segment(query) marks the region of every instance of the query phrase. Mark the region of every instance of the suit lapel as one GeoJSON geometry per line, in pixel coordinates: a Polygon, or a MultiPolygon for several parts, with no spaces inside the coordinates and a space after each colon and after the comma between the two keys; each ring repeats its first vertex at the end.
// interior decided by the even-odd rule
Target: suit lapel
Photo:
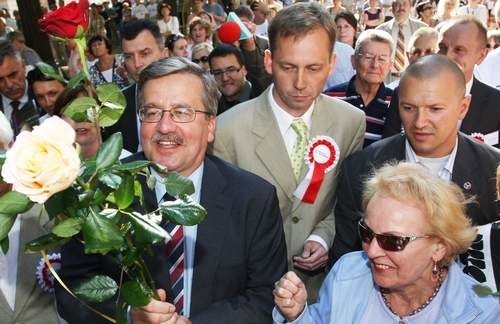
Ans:
{"type": "Polygon", "coordinates": [[[293,200],[293,192],[297,185],[294,176],[289,156],[287,151],[275,117],[267,98],[270,88],[263,94],[259,97],[259,101],[255,108],[254,121],[252,127],[252,131],[256,138],[256,154],[275,181],[281,188],[283,192],[287,194],[288,199],[293,200]]]}
{"type": "Polygon", "coordinates": [[[32,296],[34,291],[41,288],[37,287],[35,272],[38,264],[41,258],[39,254],[26,254],[24,251],[24,247],[28,242],[42,233],[42,229],[40,225],[40,221],[38,217],[41,209],[36,206],[22,216],[20,235],[20,242],[18,260],[18,272],[16,289],[16,293],[15,316],[17,317],[19,314],[26,306],[32,296]]]}
{"type": "Polygon", "coordinates": [[[230,210],[231,202],[223,193],[226,183],[223,176],[219,171],[215,163],[208,158],[205,158],[201,194],[200,198],[201,204],[207,211],[207,216],[205,220],[198,225],[195,252],[193,277],[191,295],[191,314],[197,313],[204,308],[206,304],[212,300],[213,296],[208,295],[206,287],[213,284],[219,261],[222,255],[225,239],[225,225],[230,217],[230,210]]]}
{"type": "Polygon", "coordinates": [[[471,101],[469,109],[466,115],[461,124],[460,129],[467,134],[477,131],[475,127],[480,124],[481,116],[480,112],[484,101],[488,99],[487,94],[483,93],[478,80],[474,77],[473,81],[470,94],[471,94],[471,101]]]}
{"type": "Polygon", "coordinates": [[[472,196],[476,191],[475,187],[479,185],[476,180],[478,178],[473,175],[481,174],[476,171],[477,164],[473,162],[474,157],[468,151],[466,146],[467,144],[464,139],[462,134],[459,134],[458,141],[458,146],[454,164],[453,163],[452,181],[460,187],[464,192],[468,196],[472,196]]]}

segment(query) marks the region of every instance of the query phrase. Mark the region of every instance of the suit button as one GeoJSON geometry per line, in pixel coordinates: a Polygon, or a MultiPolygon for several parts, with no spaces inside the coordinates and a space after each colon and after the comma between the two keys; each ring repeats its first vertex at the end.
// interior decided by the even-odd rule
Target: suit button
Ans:
{"type": "Polygon", "coordinates": [[[301,220],[297,217],[292,217],[292,221],[293,223],[297,223],[301,220]]]}

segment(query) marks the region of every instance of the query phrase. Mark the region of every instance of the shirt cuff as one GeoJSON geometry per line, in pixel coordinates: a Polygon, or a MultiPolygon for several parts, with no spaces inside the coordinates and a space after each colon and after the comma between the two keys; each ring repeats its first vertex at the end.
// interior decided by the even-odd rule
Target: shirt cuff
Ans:
{"type": "Polygon", "coordinates": [[[273,322],[281,324],[281,323],[292,324],[299,322],[305,315],[306,312],[308,308],[307,302],[303,310],[295,320],[291,322],[288,322],[287,320],[281,313],[276,306],[273,309],[272,314],[273,322]]]}
{"type": "Polygon", "coordinates": [[[313,241],[318,243],[322,245],[324,249],[325,249],[328,253],[329,249],[326,243],[319,235],[312,234],[306,239],[306,243],[308,241],[313,241]]]}

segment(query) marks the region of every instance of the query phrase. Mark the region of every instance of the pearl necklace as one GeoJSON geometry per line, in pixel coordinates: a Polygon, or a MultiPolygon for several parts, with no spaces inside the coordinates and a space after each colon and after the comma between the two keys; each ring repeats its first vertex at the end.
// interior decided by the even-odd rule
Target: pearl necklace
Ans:
{"type": "MultiPolygon", "coordinates": [[[[435,288],[431,296],[426,299],[423,304],[422,304],[414,310],[408,314],[403,316],[408,317],[409,317],[414,315],[420,312],[426,308],[432,301],[438,293],[443,281],[445,275],[443,274],[446,270],[443,270],[439,272],[438,276],[438,280],[435,288]]],[[[385,304],[391,312],[399,318],[398,324],[404,324],[404,320],[402,315],[397,314],[392,308],[386,293],[382,292],[381,294],[384,302],[385,304]]]]}

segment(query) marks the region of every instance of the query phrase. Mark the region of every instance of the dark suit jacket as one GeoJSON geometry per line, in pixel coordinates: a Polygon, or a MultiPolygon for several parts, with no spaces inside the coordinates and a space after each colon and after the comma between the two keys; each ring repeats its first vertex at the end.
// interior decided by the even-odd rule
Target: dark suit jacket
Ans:
{"type": "MultiPolygon", "coordinates": [[[[39,117],[43,114],[38,109],[34,103],[34,98],[31,92],[28,90],[28,101],[20,108],[18,112],[20,115],[21,124],[18,130],[14,130],[16,137],[20,130],[20,129],[26,126],[30,128],[34,126],[39,124],[39,117]]],[[[4,112],[3,102],[0,96],[0,111],[4,112]]]]}
{"type": "Polygon", "coordinates": [[[131,153],[135,153],[138,151],[139,139],[136,104],[136,83],[122,90],[122,91],[126,99],[127,105],[120,119],[113,125],[104,129],[103,132],[103,140],[105,140],[116,132],[121,132],[123,139],[123,148],[131,153]]]}
{"type": "MultiPolygon", "coordinates": [[[[368,178],[373,170],[390,161],[400,161],[405,160],[405,136],[399,134],[377,142],[362,151],[354,154],[347,158],[342,166],[341,176],[337,194],[337,203],[335,209],[335,220],[336,232],[331,255],[333,263],[339,259],[343,254],[361,249],[361,243],[357,231],[357,223],[361,217],[362,213],[361,203],[362,197],[363,181],[368,178]]],[[[452,181],[465,191],[466,196],[475,196],[477,203],[472,203],[467,206],[467,214],[475,224],[480,225],[492,222],[500,218],[495,202],[496,198],[495,179],[496,169],[500,159],[500,151],[487,145],[478,142],[460,133],[458,141],[458,147],[452,174],[452,181]]]]}
{"type": "MultiPolygon", "coordinates": [[[[471,90],[471,101],[468,113],[463,120],[459,130],[469,135],[475,132],[487,134],[500,130],[500,91],[483,83],[475,78],[474,78],[471,90]]],[[[394,90],[394,95],[390,104],[389,110],[385,124],[383,137],[388,137],[401,132],[401,121],[398,108],[399,93],[399,87],[394,90]]]]}
{"type": "MultiPolygon", "coordinates": [[[[248,172],[239,169],[213,156],[207,156],[205,160],[201,193],[201,203],[208,212],[206,219],[198,226],[195,253],[195,262],[192,287],[190,320],[194,323],[264,323],[271,322],[271,311],[274,305],[272,291],[274,284],[286,270],[286,250],[282,223],[275,188],[264,180],[248,172]]],[[[99,273],[105,273],[119,279],[119,271],[110,258],[99,255],[84,255],[80,243],[73,241],[62,248],[63,265],[60,273],[64,281],[73,287],[81,280],[99,273]]],[[[59,287],[56,292],[60,314],[71,323],[96,323],[105,322],[69,296],[59,287]]],[[[152,257],[146,261],[158,287],[170,291],[168,279],[168,263],[163,252],[163,246],[157,246],[152,257]]],[[[157,206],[155,194],[148,190],[145,194],[146,204],[157,206]]],[[[113,315],[113,307],[108,307],[107,311],[113,315]]]]}

